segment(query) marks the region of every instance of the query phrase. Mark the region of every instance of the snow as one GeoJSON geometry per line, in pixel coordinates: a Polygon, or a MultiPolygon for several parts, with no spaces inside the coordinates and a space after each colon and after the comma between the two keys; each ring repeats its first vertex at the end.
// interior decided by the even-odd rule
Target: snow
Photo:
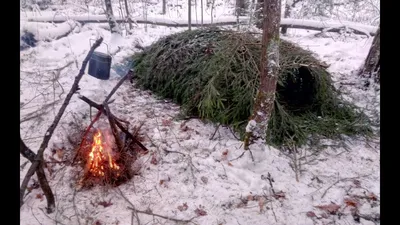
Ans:
{"type": "Polygon", "coordinates": [[[70,32],[77,26],[78,26],[76,22],[73,20],[68,20],[58,25],[48,23],[30,22],[26,22],[22,24],[20,28],[21,32],[28,32],[32,33],[35,37],[36,40],[41,41],[50,41],[59,37],[66,35],[70,32]]]}
{"type": "MultiPolygon", "coordinates": [[[[144,211],[150,209],[153,213],[179,219],[190,219],[203,209],[208,214],[192,219],[197,224],[302,224],[356,224],[351,216],[349,207],[344,208],[344,199],[355,195],[363,196],[371,192],[380,199],[380,163],[379,140],[348,139],[347,146],[340,146],[329,140],[325,141],[318,154],[313,154],[309,148],[299,149],[296,158],[301,158],[301,172],[298,183],[293,166],[298,164],[293,155],[259,143],[249,146],[256,161],[252,162],[249,151],[244,152],[242,142],[237,140],[228,128],[220,127],[211,141],[210,138],[215,131],[216,125],[195,119],[185,120],[177,119],[181,108],[167,100],[162,100],[146,91],[136,89],[127,82],[113,95],[114,102],[109,106],[115,115],[135,125],[144,122],[141,132],[146,134],[144,143],[151,153],[140,157],[132,166],[140,174],[118,188],[96,187],[90,190],[75,191],[79,168],[56,163],[51,165],[51,174],[46,168],[46,174],[56,198],[56,213],[45,214],[46,199],[36,196],[43,191],[34,188],[24,199],[25,203],[21,209],[21,224],[27,225],[46,224],[87,224],[131,224],[132,212],[128,206],[144,211]],[[320,219],[308,217],[307,212],[312,211],[319,217],[323,217],[323,211],[315,207],[333,203],[340,205],[344,215],[339,219],[334,214],[320,219]],[[113,204],[105,208],[97,203],[109,200],[113,204]],[[275,193],[282,191],[284,197],[270,197],[275,193]],[[268,173],[273,178],[272,187],[268,177],[268,173]],[[152,163],[152,157],[156,158],[157,163],[152,163]]],[[[148,26],[146,32],[143,24],[135,27],[133,34],[121,36],[112,35],[99,24],[85,24],[77,30],[57,40],[45,41],[62,34],[64,24],[50,24],[27,22],[26,17],[21,19],[21,25],[42,36],[36,47],[21,51],[21,118],[21,136],[27,145],[36,153],[47,130],[71,86],[90,47],[89,39],[104,37],[104,43],[108,44],[113,58],[112,64],[121,63],[124,58],[139,50],[133,47],[136,42],[146,46],[166,35],[182,31],[187,28],[176,28],[148,26]]],[[[316,56],[328,64],[336,85],[344,93],[344,97],[362,107],[379,121],[379,103],[380,93],[377,87],[362,89],[362,83],[356,73],[367,55],[372,39],[362,36],[331,33],[316,36],[319,32],[289,28],[287,36],[282,37],[314,52],[316,56]]],[[[89,122],[89,106],[75,95],[72,99],[55,132],[45,153],[46,161],[52,155],[50,149],[65,146],[66,151],[63,159],[52,156],[57,160],[62,160],[72,153],[66,137],[74,130],[71,122],[88,126],[89,122]]],[[[103,82],[85,74],[81,81],[79,94],[101,103],[121,77],[111,69],[111,79],[103,82]]],[[[360,213],[372,215],[380,211],[379,202],[360,198],[360,213]]],[[[138,212],[141,224],[177,224],[138,212]]],[[[21,156],[20,183],[31,165],[21,156]]],[[[221,18],[231,10],[217,7],[216,13],[221,18]]],[[[107,45],[101,45],[96,51],[107,52],[107,45]]],[[[66,8],[71,15],[78,16],[79,11],[66,8]]],[[[187,5],[183,3],[181,13],[185,16],[187,5]]],[[[42,15],[50,15],[55,12],[41,11],[42,15]]],[[[372,224],[368,220],[361,219],[361,224],[372,224]]],[[[170,19],[155,14],[151,17],[170,19]]],[[[181,21],[176,17],[170,17],[174,21],[181,21]]]]}

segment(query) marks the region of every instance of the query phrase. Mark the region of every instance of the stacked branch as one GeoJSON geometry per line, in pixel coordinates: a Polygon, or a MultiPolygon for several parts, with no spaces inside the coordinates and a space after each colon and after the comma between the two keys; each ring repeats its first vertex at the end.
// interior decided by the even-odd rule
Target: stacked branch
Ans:
{"type": "MultiPolygon", "coordinates": [[[[182,105],[183,110],[190,116],[195,116],[225,125],[230,125],[244,135],[245,127],[252,111],[257,93],[260,84],[261,38],[249,33],[241,33],[230,30],[224,30],[217,28],[204,28],[170,35],[161,39],[133,56],[135,63],[134,69],[136,85],[148,89],[165,98],[169,98],[182,105]]],[[[334,87],[326,64],[316,59],[311,52],[305,50],[294,44],[284,40],[279,40],[279,66],[276,93],[276,97],[266,133],[266,142],[279,148],[286,145],[291,145],[293,140],[296,146],[301,146],[313,139],[315,144],[320,138],[339,139],[346,135],[369,135],[372,131],[369,120],[357,107],[341,98],[340,92],[334,87]]]]}
{"type": "Polygon", "coordinates": [[[113,173],[113,171],[108,168],[107,173],[102,175],[101,179],[91,179],[96,177],[90,176],[90,173],[85,172],[83,179],[79,182],[83,186],[91,186],[96,182],[106,184],[104,183],[118,185],[129,179],[133,176],[130,166],[132,164],[132,160],[136,160],[139,151],[137,151],[137,146],[142,150],[141,154],[146,154],[149,150],[138,140],[137,135],[140,127],[136,129],[133,133],[129,132],[129,129],[123,125],[124,121],[115,116],[111,111],[109,106],[111,97],[122,84],[127,79],[131,78],[131,73],[127,73],[117,84],[105,99],[102,104],[98,104],[95,102],[84,96],[79,96],[79,98],[90,106],[98,110],[98,112],[95,118],[87,128],[82,138],[80,147],[74,158],[74,163],[79,155],[82,160],[84,168],[86,165],[88,160],[86,156],[86,152],[84,147],[87,141],[87,137],[93,127],[94,123],[96,123],[102,114],[106,116],[108,121],[109,126],[116,145],[118,156],[115,164],[119,166],[117,172],[113,173]],[[122,132],[126,137],[124,141],[121,140],[120,135],[122,132]]]}

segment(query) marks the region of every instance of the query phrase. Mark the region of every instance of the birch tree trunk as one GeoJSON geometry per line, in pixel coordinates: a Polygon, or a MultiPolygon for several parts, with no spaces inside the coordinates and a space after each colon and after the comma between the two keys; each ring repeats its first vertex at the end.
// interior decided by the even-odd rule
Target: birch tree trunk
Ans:
{"type": "Polygon", "coordinates": [[[117,33],[122,35],[121,29],[119,27],[117,23],[113,14],[112,3],[111,5],[111,0],[104,0],[105,2],[106,11],[106,15],[110,28],[111,33],[117,33]]]}
{"type": "Polygon", "coordinates": [[[260,71],[261,71],[260,78],[260,84],[253,107],[253,113],[246,127],[246,133],[244,143],[245,150],[249,148],[250,139],[258,139],[265,140],[266,136],[266,131],[271,114],[274,106],[276,86],[277,85],[279,65],[279,31],[281,15],[281,0],[264,0],[264,7],[262,47],[260,71]]]}
{"type": "Polygon", "coordinates": [[[375,36],[369,52],[364,64],[364,65],[360,73],[360,76],[367,78],[373,78],[376,83],[380,83],[380,24],[379,26],[375,36]]]}

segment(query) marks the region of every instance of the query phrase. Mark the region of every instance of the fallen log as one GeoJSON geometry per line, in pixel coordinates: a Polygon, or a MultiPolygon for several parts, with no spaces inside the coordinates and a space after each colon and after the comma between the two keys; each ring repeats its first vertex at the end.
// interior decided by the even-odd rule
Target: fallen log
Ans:
{"type": "Polygon", "coordinates": [[[21,36],[24,34],[31,34],[34,36],[34,40],[37,41],[48,41],[57,40],[68,35],[79,25],[76,21],[68,19],[58,22],[59,23],[61,24],[54,24],[44,23],[50,21],[43,21],[43,23],[38,22],[34,23],[30,22],[24,23],[22,26],[21,32],[22,32],[21,36]]]}
{"type": "MultiPolygon", "coordinates": [[[[378,27],[351,22],[341,21],[321,21],[300,19],[282,18],[280,26],[297,29],[304,29],[320,31],[338,32],[342,30],[344,27],[353,30],[355,34],[368,34],[372,36],[376,33],[378,27]]],[[[61,23],[70,20],[74,20],[83,24],[88,23],[107,23],[108,21],[104,15],[91,15],[87,16],[45,16],[27,17],[27,21],[32,22],[44,22],[61,23]]],[[[132,18],[132,21],[138,24],[151,24],[159,26],[176,27],[188,27],[188,23],[187,20],[178,20],[155,17],[147,17],[147,19],[140,17],[132,18]]],[[[200,22],[192,21],[191,26],[194,27],[201,27],[235,25],[239,22],[241,24],[248,24],[250,20],[246,17],[239,17],[238,21],[236,17],[224,17],[215,22],[211,22],[210,20],[204,20],[203,24],[200,22]]],[[[118,23],[123,23],[127,22],[126,18],[115,17],[118,23]]]]}

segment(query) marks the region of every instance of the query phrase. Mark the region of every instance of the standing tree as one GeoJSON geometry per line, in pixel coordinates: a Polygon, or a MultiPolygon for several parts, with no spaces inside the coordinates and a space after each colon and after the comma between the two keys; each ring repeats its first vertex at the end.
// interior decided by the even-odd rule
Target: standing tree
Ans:
{"type": "Polygon", "coordinates": [[[200,2],[201,6],[201,26],[203,26],[203,0],[201,0],[201,4],[200,2]]]}
{"type": "MultiPolygon", "coordinates": [[[[298,3],[302,1],[303,0],[286,0],[284,15],[284,18],[289,18],[292,10],[296,5],[298,3]]],[[[286,34],[287,32],[288,26],[282,26],[282,31],[281,29],[282,34],[286,34]]]]}
{"type": "Polygon", "coordinates": [[[125,7],[127,20],[129,24],[129,28],[131,31],[133,27],[132,25],[132,21],[130,17],[130,14],[128,6],[127,0],[124,0],[125,7]]]}
{"type": "Polygon", "coordinates": [[[111,33],[117,33],[122,35],[122,32],[117,23],[113,14],[112,3],[111,5],[111,0],[104,0],[105,2],[106,11],[106,15],[110,28],[111,33]]]}
{"type": "Polygon", "coordinates": [[[363,67],[360,72],[360,76],[367,78],[373,78],[376,83],[380,83],[380,24],[373,40],[373,42],[369,51],[368,55],[366,59],[363,67]]]}
{"type": "Polygon", "coordinates": [[[166,8],[167,0],[162,0],[162,14],[165,15],[166,13],[166,8]]]}
{"type": "Polygon", "coordinates": [[[244,0],[236,0],[236,15],[239,16],[243,16],[245,12],[246,8],[246,1],[244,0]]]}
{"type": "Polygon", "coordinates": [[[254,13],[256,22],[255,20],[255,23],[256,27],[260,29],[263,28],[263,10],[264,0],[254,0],[252,1],[256,1],[255,11],[254,13]]]}
{"type": "Polygon", "coordinates": [[[188,0],[188,29],[191,30],[191,14],[192,16],[191,11],[191,0],[188,0]]]}
{"type": "Polygon", "coordinates": [[[271,114],[274,106],[276,86],[277,85],[279,65],[279,44],[280,40],[279,35],[279,31],[281,15],[281,0],[264,0],[263,19],[263,29],[262,46],[260,70],[260,83],[253,108],[253,113],[249,120],[246,129],[246,133],[244,141],[244,146],[245,150],[249,150],[250,139],[258,139],[265,140],[266,136],[266,131],[271,114]]]}

